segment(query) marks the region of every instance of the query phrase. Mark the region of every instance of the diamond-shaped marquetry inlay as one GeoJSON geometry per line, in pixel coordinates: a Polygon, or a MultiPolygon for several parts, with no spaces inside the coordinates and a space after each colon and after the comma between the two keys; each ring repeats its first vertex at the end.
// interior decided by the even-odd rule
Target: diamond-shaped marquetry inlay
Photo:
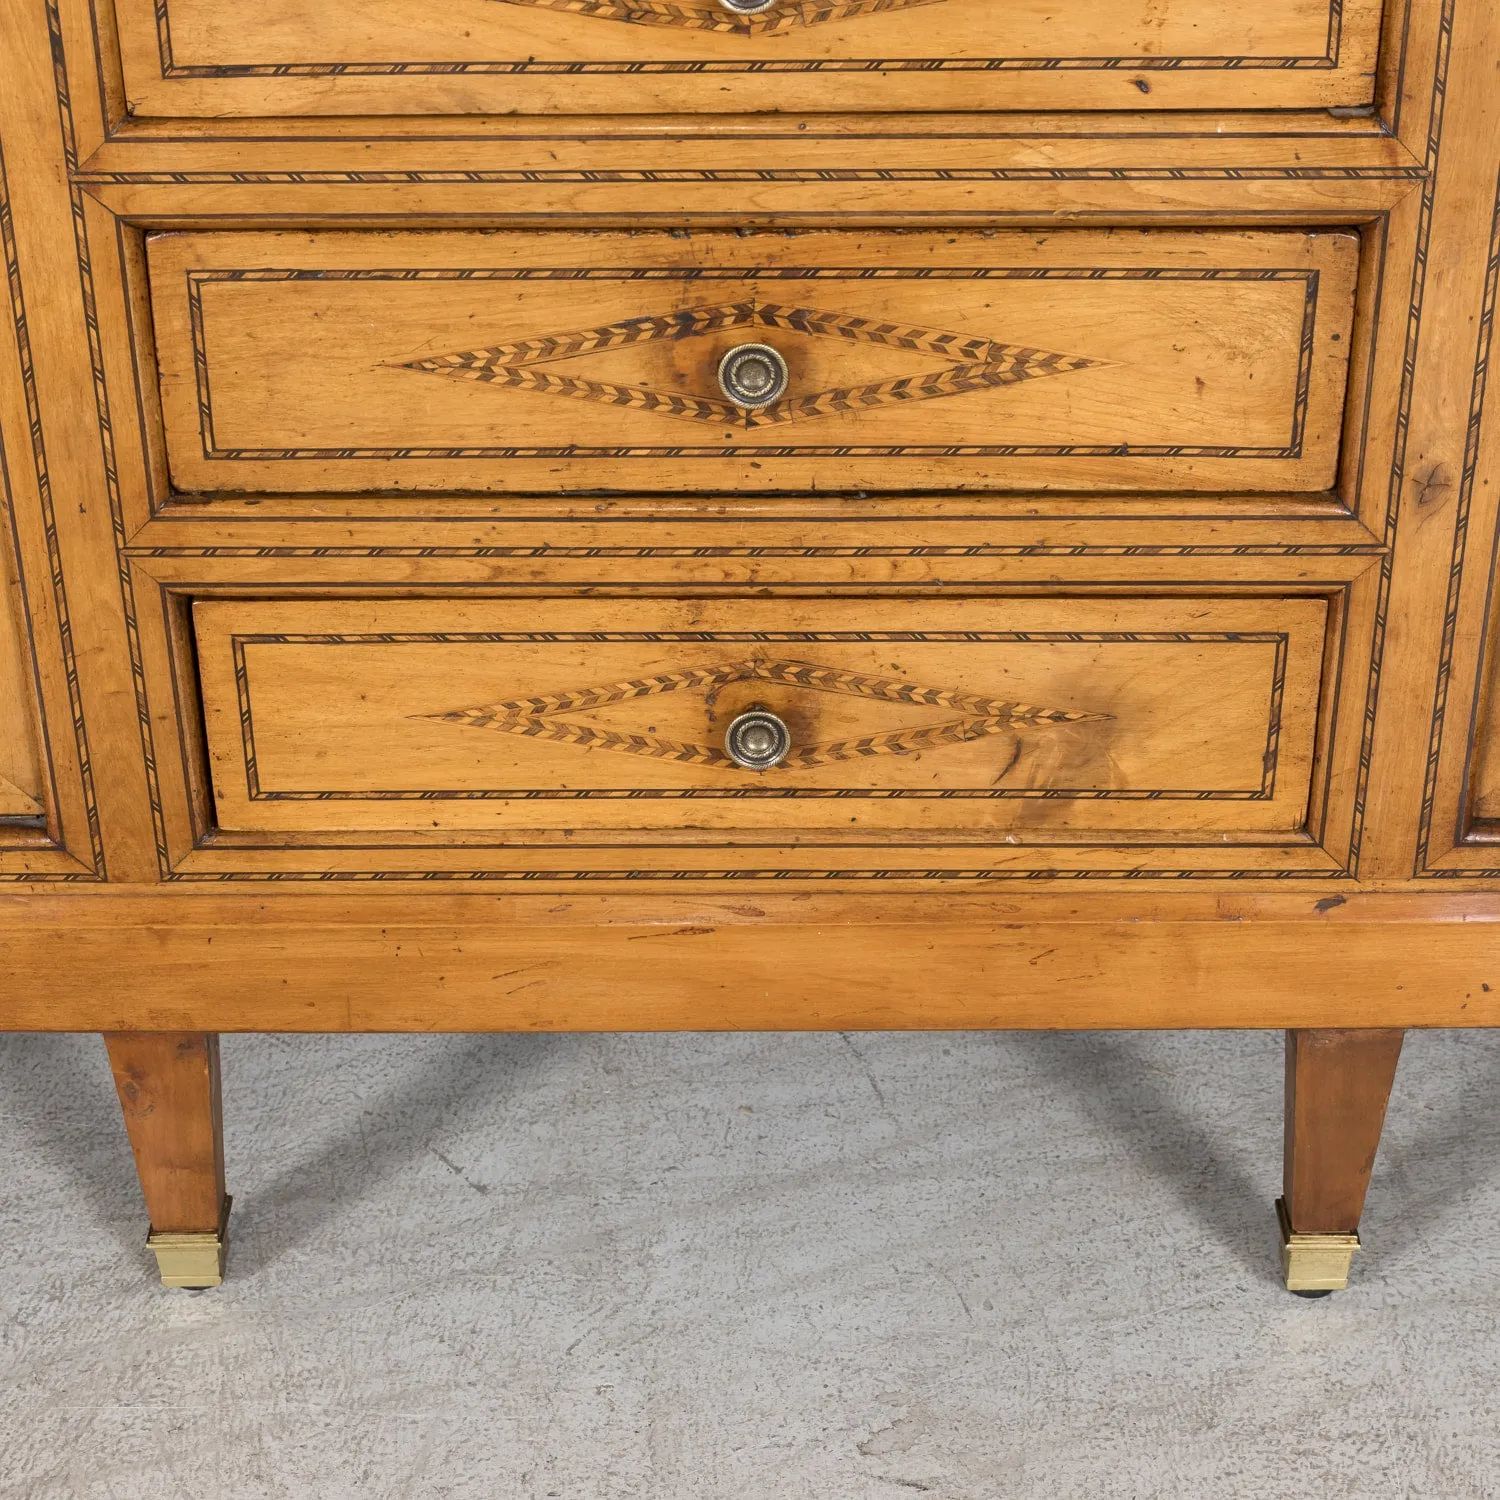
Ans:
{"type": "MultiPolygon", "coordinates": [[[[631,319],[589,329],[541,336],[408,362],[407,369],[705,422],[729,422],[751,428],[948,397],[1086,369],[1105,362],[965,334],[773,303],[741,302],[631,319]],[[704,338],[740,329],[773,330],[887,348],[942,360],[942,367],[864,384],[793,395],[762,410],[748,411],[716,396],[592,380],[539,367],[649,343],[704,338]]],[[[704,367],[711,372],[715,362],[705,357],[704,367]]]]}
{"type": "Polygon", "coordinates": [[[789,660],[751,660],[437,713],[420,717],[577,746],[738,771],[735,762],[718,746],[601,727],[570,716],[637,699],[686,691],[709,695],[734,682],[763,682],[898,704],[955,710],[954,716],[943,721],[826,742],[795,746],[777,769],[806,768],[870,756],[911,754],[1029,727],[1070,724],[1108,718],[1105,714],[1047,708],[789,660]]]}
{"type": "Polygon", "coordinates": [[[834,22],[846,21],[940,3],[944,0],[781,0],[767,11],[738,15],[717,0],[502,0],[511,5],[640,25],[667,26],[675,29],[756,36],[834,22]]]}

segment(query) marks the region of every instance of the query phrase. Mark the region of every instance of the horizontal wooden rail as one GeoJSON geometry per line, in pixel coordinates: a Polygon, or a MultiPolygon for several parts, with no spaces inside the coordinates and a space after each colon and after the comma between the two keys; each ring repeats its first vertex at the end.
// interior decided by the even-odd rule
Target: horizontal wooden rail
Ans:
{"type": "Polygon", "coordinates": [[[220,893],[119,891],[0,895],[0,1029],[97,1030],[473,1031],[1436,1027],[1500,1025],[1500,896],[1292,893],[1234,897],[1146,890],[984,896],[762,892],[748,886],[728,893],[455,895],[426,891],[220,893]]]}

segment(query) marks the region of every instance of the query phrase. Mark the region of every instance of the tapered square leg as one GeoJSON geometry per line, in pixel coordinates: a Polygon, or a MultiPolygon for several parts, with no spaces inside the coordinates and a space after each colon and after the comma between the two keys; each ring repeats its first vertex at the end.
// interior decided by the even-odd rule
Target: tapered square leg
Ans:
{"type": "Polygon", "coordinates": [[[163,1285],[182,1287],[219,1286],[224,1274],[230,1201],[225,1191],[218,1036],[210,1033],[112,1033],[104,1036],[150,1220],[148,1244],[156,1255],[163,1285]]]}
{"type": "Polygon", "coordinates": [[[1405,1033],[1399,1030],[1290,1030],[1286,1040],[1284,1195],[1277,1205],[1282,1235],[1283,1267],[1289,1291],[1319,1296],[1346,1287],[1353,1255],[1360,1246],[1358,1228],[1405,1033]]]}

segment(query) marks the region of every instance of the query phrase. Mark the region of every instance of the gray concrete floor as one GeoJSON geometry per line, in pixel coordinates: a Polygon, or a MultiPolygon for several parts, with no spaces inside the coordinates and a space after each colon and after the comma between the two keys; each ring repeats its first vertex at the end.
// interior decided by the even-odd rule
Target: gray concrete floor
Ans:
{"type": "Polygon", "coordinates": [[[1320,1301],[1295,1300],[1278,1287],[1272,1208],[1279,1167],[1280,1037],[1241,1034],[961,1035],[226,1038],[223,1063],[235,1237],[229,1285],[212,1293],[165,1291],[152,1282],[143,1212],[98,1039],[0,1036],[0,1496],[74,1497],[499,1497],[510,1500],[832,1500],[1210,1497],[1488,1497],[1500,1494],[1500,1245],[1500,1035],[1416,1035],[1408,1041],[1351,1291],[1320,1301]]]}

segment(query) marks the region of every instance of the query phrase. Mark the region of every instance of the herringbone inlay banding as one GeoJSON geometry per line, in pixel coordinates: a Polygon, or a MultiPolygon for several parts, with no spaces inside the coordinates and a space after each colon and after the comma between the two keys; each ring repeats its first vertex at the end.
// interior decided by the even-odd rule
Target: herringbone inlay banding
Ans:
{"type": "Polygon", "coordinates": [[[568,744],[690,764],[738,769],[725,751],[712,745],[686,743],[655,735],[622,732],[569,720],[560,715],[682,690],[711,693],[732,682],[762,681],[913,706],[955,708],[963,715],[953,720],[795,748],[781,764],[783,768],[804,768],[878,755],[903,755],[1023,728],[1103,720],[1109,715],[1048,708],[990,698],[957,690],[870,676],[815,664],[783,660],[751,660],[500,702],[421,716],[439,721],[568,744]]]}
{"type": "Polygon", "coordinates": [[[702,422],[731,423],[751,428],[943,398],[1098,366],[1104,362],[971,335],[806,308],[742,302],[624,320],[593,328],[531,337],[489,347],[426,358],[403,365],[412,370],[702,422]],[[679,341],[747,328],[774,329],[890,348],[947,360],[945,368],[791,397],[759,411],[747,411],[715,396],[599,381],[538,369],[543,365],[664,340],[679,341]]]}
{"type": "Polygon", "coordinates": [[[669,27],[681,30],[752,36],[781,33],[816,25],[850,20],[939,3],[943,0],[785,0],[766,13],[736,16],[714,0],[501,0],[509,4],[631,24],[669,27]]]}

